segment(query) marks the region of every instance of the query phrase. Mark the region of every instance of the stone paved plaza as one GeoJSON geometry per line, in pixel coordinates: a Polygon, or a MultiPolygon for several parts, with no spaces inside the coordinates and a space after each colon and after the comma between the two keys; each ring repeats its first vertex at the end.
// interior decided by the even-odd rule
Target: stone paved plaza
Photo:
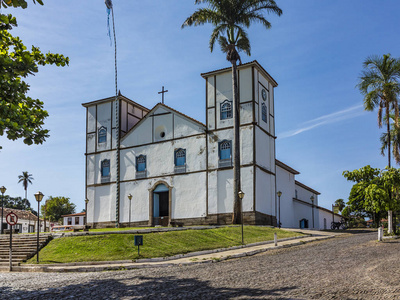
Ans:
{"type": "Polygon", "coordinates": [[[376,242],[377,233],[366,232],[348,234],[328,240],[289,248],[276,250],[246,258],[228,260],[222,262],[169,267],[141,269],[136,270],[90,273],[0,273],[0,299],[158,299],[400,299],[400,240],[386,241],[382,243],[376,242]]]}

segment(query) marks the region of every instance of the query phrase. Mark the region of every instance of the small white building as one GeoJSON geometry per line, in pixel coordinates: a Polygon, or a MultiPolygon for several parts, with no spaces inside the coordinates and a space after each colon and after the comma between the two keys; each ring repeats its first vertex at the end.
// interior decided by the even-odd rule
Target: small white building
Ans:
{"type": "MultiPolygon", "coordinates": [[[[231,224],[233,208],[233,168],[232,164],[233,122],[232,84],[231,67],[202,74],[206,84],[206,125],[172,108],[160,103],[149,109],[119,94],[119,108],[115,96],[82,104],[87,109],[86,138],[86,197],[89,201],[87,209],[88,224],[94,227],[106,227],[125,226],[129,223],[136,226],[168,225],[175,221],[186,225],[207,224],[231,224]],[[117,133],[119,133],[119,149],[117,143],[117,133]],[[127,196],[132,194],[132,201],[127,196]]],[[[245,194],[243,206],[245,224],[259,224],[276,225],[278,220],[285,227],[319,228],[318,205],[318,192],[296,181],[295,176],[298,172],[276,160],[275,145],[275,126],[274,89],[278,84],[257,61],[238,66],[239,99],[240,104],[241,189],[245,194]],[[278,204],[277,191],[281,191],[282,195],[278,204]],[[314,203],[309,199],[313,195],[314,203]]]]}
{"type": "Polygon", "coordinates": [[[84,226],[86,221],[86,213],[84,212],[80,213],[66,215],[63,215],[63,225],[74,225],[84,226]]]}
{"type": "MultiPolygon", "coordinates": [[[[12,212],[16,214],[18,218],[18,220],[17,224],[13,226],[13,229],[17,229],[19,233],[28,233],[37,232],[37,219],[38,217],[33,214],[29,211],[21,210],[16,209],[4,208],[3,215],[3,229],[5,230],[10,229],[10,227],[7,223],[6,220],[6,216],[10,213],[12,212]]],[[[44,221],[43,219],[39,219],[40,232],[44,232],[44,221]]],[[[49,225],[48,221],[46,225],[46,226],[48,232],[49,225]]],[[[1,206],[0,209],[0,216],[2,212],[1,206]]]]}

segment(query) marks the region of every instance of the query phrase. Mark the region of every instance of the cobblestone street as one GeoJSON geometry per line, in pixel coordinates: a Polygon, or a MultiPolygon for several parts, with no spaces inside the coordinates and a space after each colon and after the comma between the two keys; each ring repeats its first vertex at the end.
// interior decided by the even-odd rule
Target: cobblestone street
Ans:
{"type": "Polygon", "coordinates": [[[353,233],[328,240],[285,249],[274,250],[250,257],[225,261],[216,263],[198,264],[186,266],[140,269],[136,270],[92,273],[0,273],[0,299],[69,299],[73,298],[84,299],[270,299],[400,299],[400,240],[386,241],[382,243],[376,243],[377,233],[353,233]]]}

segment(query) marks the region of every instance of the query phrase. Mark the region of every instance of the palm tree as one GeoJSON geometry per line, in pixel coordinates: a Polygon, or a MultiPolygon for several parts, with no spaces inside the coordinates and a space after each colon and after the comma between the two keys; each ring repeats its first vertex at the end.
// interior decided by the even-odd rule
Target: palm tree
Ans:
{"type": "MultiPolygon", "coordinates": [[[[392,147],[392,153],[395,160],[397,164],[400,164],[400,128],[393,125],[395,124],[391,123],[390,136],[392,147]]],[[[389,141],[387,132],[385,132],[381,134],[380,140],[382,145],[381,148],[381,153],[384,157],[385,155],[385,151],[388,147],[389,145],[389,141]]],[[[391,113],[390,117],[393,121],[394,117],[391,113]]]]}
{"type": "Polygon", "coordinates": [[[26,171],[21,173],[23,174],[18,176],[19,180],[18,183],[22,182],[25,192],[25,208],[26,210],[27,193],[28,184],[32,184],[32,180],[34,179],[32,176],[32,174],[29,174],[28,171],[26,171]]]}
{"type": "Polygon", "coordinates": [[[372,111],[376,108],[378,108],[378,124],[380,128],[382,127],[383,111],[385,111],[385,117],[387,128],[388,167],[391,168],[391,140],[390,120],[389,116],[392,111],[394,114],[394,123],[395,127],[399,127],[399,115],[398,96],[400,92],[400,85],[399,81],[400,77],[400,60],[392,57],[389,53],[382,57],[374,56],[369,57],[364,61],[362,74],[360,82],[358,86],[362,94],[364,94],[364,106],[366,111],[372,111]]]}
{"type": "Polygon", "coordinates": [[[241,216],[241,207],[238,193],[240,189],[240,160],[239,111],[240,107],[238,98],[237,61],[241,64],[240,51],[244,52],[250,56],[250,42],[244,28],[249,28],[252,23],[260,23],[268,30],[271,26],[270,22],[264,18],[263,12],[274,13],[280,16],[283,12],[277,5],[274,0],[195,0],[195,4],[207,3],[209,7],[197,9],[183,24],[182,27],[203,25],[210,22],[214,27],[209,44],[210,49],[212,53],[217,39],[223,53],[226,53],[226,59],[232,64],[232,80],[233,96],[234,118],[234,141],[233,154],[234,160],[233,164],[234,172],[233,178],[234,182],[233,187],[233,195],[234,199],[232,223],[237,224],[242,223],[241,216]]]}
{"type": "Polygon", "coordinates": [[[335,204],[336,207],[337,205],[340,212],[345,208],[345,203],[343,199],[337,199],[334,204],[335,204]]]}

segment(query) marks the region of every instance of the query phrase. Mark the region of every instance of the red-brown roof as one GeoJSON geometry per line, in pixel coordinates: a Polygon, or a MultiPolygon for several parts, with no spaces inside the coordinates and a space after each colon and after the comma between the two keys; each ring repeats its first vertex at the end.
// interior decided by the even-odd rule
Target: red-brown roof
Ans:
{"type": "Polygon", "coordinates": [[[87,214],[84,212],[80,212],[82,213],[70,214],[66,215],[62,215],[62,217],[69,217],[80,216],[84,216],[87,214]]]}
{"type": "MultiPolygon", "coordinates": [[[[25,220],[29,220],[29,219],[33,220],[37,220],[37,216],[30,212],[30,211],[15,209],[8,208],[4,208],[3,217],[5,218],[7,214],[11,213],[11,212],[15,213],[18,217],[20,219],[25,220]]],[[[2,210],[0,206],[0,215],[2,210]]],[[[44,219],[40,219],[41,221],[44,219]]],[[[4,221],[5,223],[5,220],[4,221]]]]}

